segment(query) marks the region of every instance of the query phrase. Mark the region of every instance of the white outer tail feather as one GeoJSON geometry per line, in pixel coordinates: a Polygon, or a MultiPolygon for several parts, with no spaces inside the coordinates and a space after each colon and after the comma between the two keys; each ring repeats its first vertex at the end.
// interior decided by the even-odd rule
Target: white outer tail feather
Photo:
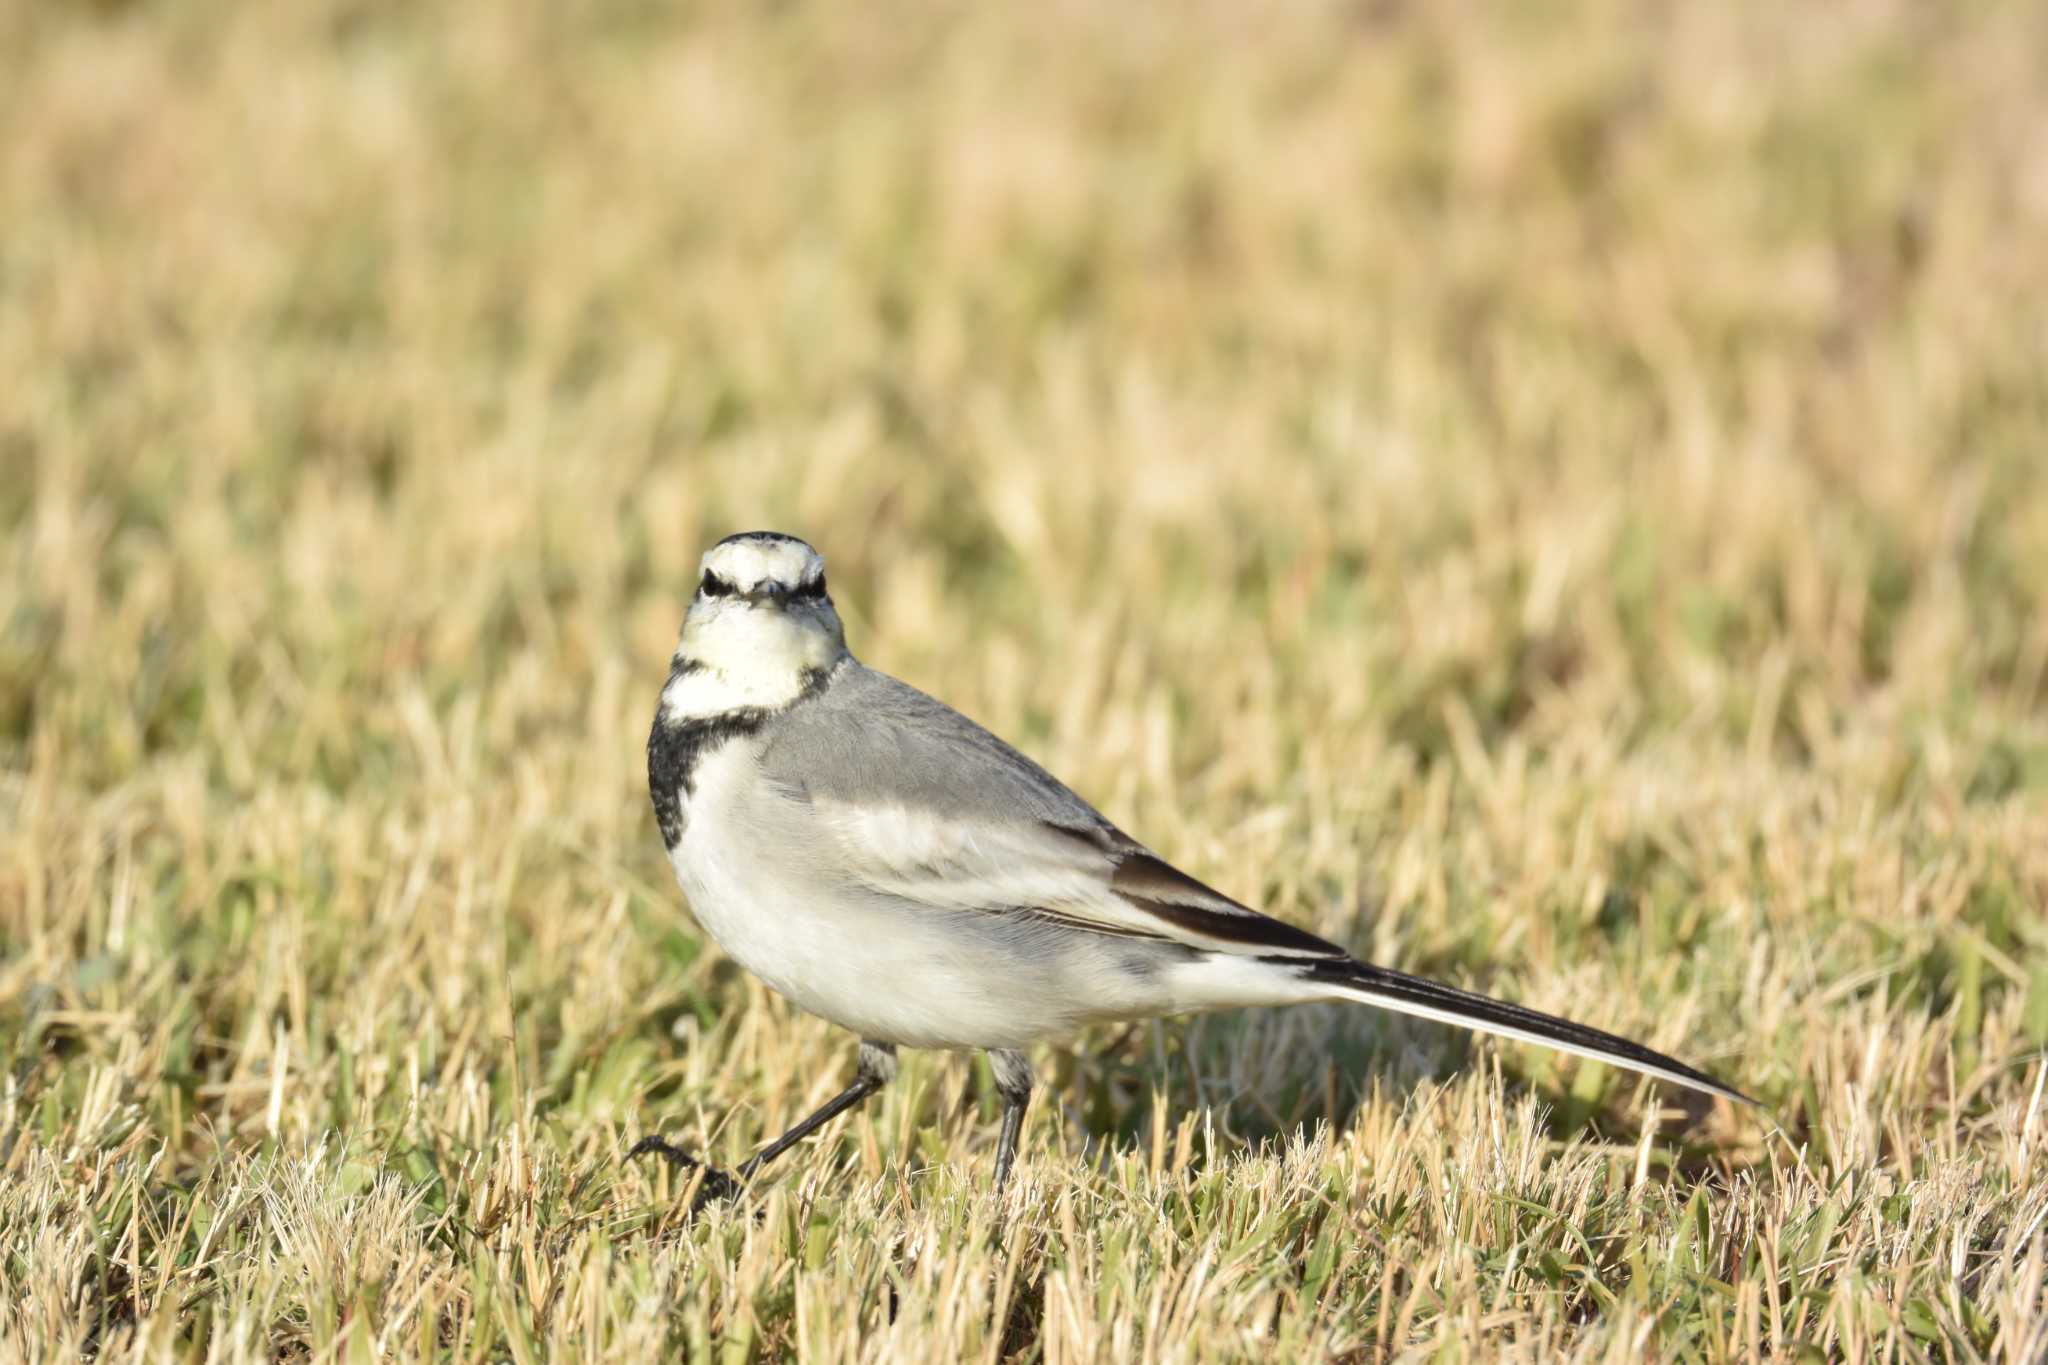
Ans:
{"type": "Polygon", "coordinates": [[[1711,1076],[1627,1040],[1547,1016],[1379,968],[1365,967],[1364,972],[1382,976],[1401,986],[1416,983],[1442,995],[1440,1000],[1421,999],[1408,991],[1375,986],[1368,980],[1320,980],[1322,998],[1358,1003],[1472,1030],[1530,1043],[1661,1079],[1693,1090],[1754,1106],[1757,1101],[1711,1076]],[[1508,1015],[1529,1016],[1518,1020],[1508,1015]]]}

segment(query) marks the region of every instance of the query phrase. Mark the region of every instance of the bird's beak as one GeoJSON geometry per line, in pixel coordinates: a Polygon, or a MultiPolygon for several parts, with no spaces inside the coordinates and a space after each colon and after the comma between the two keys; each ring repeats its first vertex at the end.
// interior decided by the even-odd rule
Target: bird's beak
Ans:
{"type": "Polygon", "coordinates": [[[765,580],[742,595],[744,600],[751,605],[768,605],[780,607],[786,603],[790,594],[788,588],[781,583],[770,580],[765,580]]]}

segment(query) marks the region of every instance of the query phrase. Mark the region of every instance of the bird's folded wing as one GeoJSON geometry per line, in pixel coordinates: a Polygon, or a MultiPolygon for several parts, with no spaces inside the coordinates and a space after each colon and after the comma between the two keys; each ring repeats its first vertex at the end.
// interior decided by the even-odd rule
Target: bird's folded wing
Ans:
{"type": "Polygon", "coordinates": [[[1224,952],[1316,958],[1345,956],[1335,945],[1255,911],[1187,876],[1107,824],[1082,829],[1031,819],[962,818],[911,805],[846,802],[815,798],[809,800],[814,818],[833,844],[834,864],[869,890],[933,909],[1034,915],[1093,932],[1156,939],[1224,952]]]}

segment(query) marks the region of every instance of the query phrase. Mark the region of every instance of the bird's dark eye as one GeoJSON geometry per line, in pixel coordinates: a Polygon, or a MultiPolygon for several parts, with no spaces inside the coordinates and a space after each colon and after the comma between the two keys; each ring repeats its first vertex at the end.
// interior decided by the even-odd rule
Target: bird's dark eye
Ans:
{"type": "Polygon", "coordinates": [[[708,570],[704,575],[700,585],[700,593],[705,597],[716,598],[732,595],[734,589],[732,584],[708,570]]]}
{"type": "Polygon", "coordinates": [[[801,584],[793,591],[793,597],[798,600],[822,600],[826,594],[826,583],[822,574],[815,579],[801,584]]]}

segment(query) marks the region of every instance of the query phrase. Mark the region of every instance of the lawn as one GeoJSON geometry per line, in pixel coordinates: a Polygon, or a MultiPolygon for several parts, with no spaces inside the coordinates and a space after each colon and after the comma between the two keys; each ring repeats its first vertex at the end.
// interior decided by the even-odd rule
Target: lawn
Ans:
{"type": "Polygon", "coordinates": [[[2048,9],[2033,3],[1049,5],[416,3],[0,3],[0,1358],[122,1360],[1664,1360],[2039,1361],[2048,1336],[2048,9]],[[1751,1112],[1545,1052],[1355,1008],[1259,1011],[1106,1030],[1037,1057],[1045,1081],[1007,1197],[989,1193],[998,1103],[985,1061],[910,1053],[899,1084],[785,1158],[745,1203],[691,1218],[677,1173],[623,1154],[650,1132],[734,1160],[845,1084],[854,1041],[744,976],[687,918],[648,809],[643,743],[701,551],[722,534],[759,526],[799,533],[824,551],[854,652],[989,723],[1192,874],[1373,959],[1615,1030],[1714,1070],[1764,1103],[1751,1112]]]}

